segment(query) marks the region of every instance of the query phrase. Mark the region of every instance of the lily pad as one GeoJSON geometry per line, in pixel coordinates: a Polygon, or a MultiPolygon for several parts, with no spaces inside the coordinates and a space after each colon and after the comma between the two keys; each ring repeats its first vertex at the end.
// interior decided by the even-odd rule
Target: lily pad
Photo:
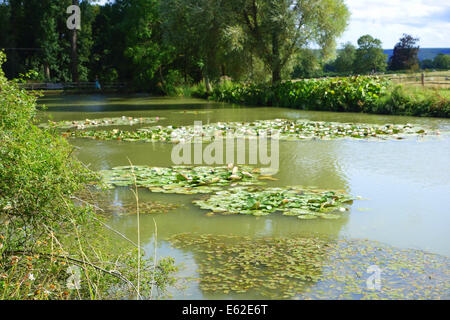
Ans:
{"type": "Polygon", "coordinates": [[[294,186],[290,187],[265,188],[249,187],[237,187],[215,193],[206,199],[192,201],[202,209],[225,214],[249,214],[257,216],[270,214],[276,212],[281,212],[287,216],[297,216],[301,219],[311,219],[315,218],[334,219],[340,218],[343,214],[337,214],[342,212],[343,205],[354,200],[352,196],[342,191],[324,190],[320,190],[299,186],[294,186]]]}
{"type": "Polygon", "coordinates": [[[122,117],[107,118],[93,119],[88,119],[76,121],[62,121],[58,122],[50,121],[46,124],[42,124],[41,127],[48,127],[62,129],[76,129],[80,130],[97,127],[110,126],[132,126],[137,125],[152,124],[165,119],[161,117],[138,117],[140,118],[122,116],[122,117]]]}
{"type": "Polygon", "coordinates": [[[222,190],[224,186],[245,184],[260,185],[263,183],[257,180],[259,171],[246,166],[207,167],[203,166],[193,167],[184,166],[164,167],[128,166],[121,167],[116,167],[110,170],[104,170],[99,172],[103,179],[104,184],[110,188],[127,186],[136,184],[139,187],[144,187],[153,192],[157,192],[183,194],[207,194],[222,190]],[[237,181],[233,176],[240,178],[237,181]],[[252,174],[247,174],[252,171],[252,174]]]}
{"type": "Polygon", "coordinates": [[[252,122],[231,122],[207,124],[200,127],[194,126],[156,126],[148,128],[142,128],[135,131],[110,130],[92,131],[74,131],[69,136],[105,140],[142,141],[151,142],[189,143],[194,142],[211,142],[217,139],[232,138],[245,138],[249,139],[261,137],[272,138],[289,141],[314,140],[325,140],[345,138],[358,139],[372,139],[379,140],[392,139],[399,140],[409,137],[438,134],[432,130],[419,127],[408,124],[404,125],[384,124],[386,125],[354,123],[345,123],[297,120],[277,119],[273,120],[259,120],[252,122]]]}

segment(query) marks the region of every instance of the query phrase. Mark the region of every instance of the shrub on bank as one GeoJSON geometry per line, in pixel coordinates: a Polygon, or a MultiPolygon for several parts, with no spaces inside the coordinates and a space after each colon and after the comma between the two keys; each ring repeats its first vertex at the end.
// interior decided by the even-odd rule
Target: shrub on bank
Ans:
{"type": "Polygon", "coordinates": [[[209,97],[213,100],[248,105],[290,107],[305,110],[314,110],[344,112],[359,112],[389,114],[423,116],[450,117],[450,104],[448,99],[431,90],[423,94],[405,91],[401,86],[394,86],[388,80],[378,77],[356,76],[354,77],[318,79],[309,79],[293,82],[289,81],[278,84],[274,86],[270,84],[248,84],[230,83],[217,85],[209,97]]]}
{"type": "Polygon", "coordinates": [[[442,94],[442,91],[433,89],[407,89],[400,85],[396,85],[389,92],[380,98],[374,113],[378,113],[398,115],[426,116],[431,117],[450,117],[450,100],[442,94]]]}
{"type": "MultiPolygon", "coordinates": [[[[36,96],[20,89],[16,83],[8,81],[3,74],[1,66],[4,61],[4,54],[0,51],[0,299],[96,299],[116,297],[136,297],[137,263],[140,259],[133,248],[116,249],[104,232],[101,220],[93,211],[91,206],[75,205],[74,198],[78,193],[86,188],[86,184],[94,180],[95,176],[78,161],[72,157],[73,148],[58,134],[50,129],[40,129],[34,123],[36,112],[36,96]]],[[[171,260],[161,260],[156,269],[147,263],[141,262],[141,282],[140,294],[144,297],[154,284],[159,290],[169,283],[173,265],[171,260]],[[157,270],[150,274],[148,270],[157,270]]]]}
{"type": "Polygon", "coordinates": [[[388,83],[382,79],[367,77],[353,77],[348,78],[307,79],[294,82],[288,81],[273,86],[269,84],[238,84],[216,87],[212,95],[212,99],[222,101],[255,105],[261,105],[285,107],[290,107],[307,110],[349,111],[356,112],[363,111],[373,106],[379,98],[386,90],[388,83]]]}

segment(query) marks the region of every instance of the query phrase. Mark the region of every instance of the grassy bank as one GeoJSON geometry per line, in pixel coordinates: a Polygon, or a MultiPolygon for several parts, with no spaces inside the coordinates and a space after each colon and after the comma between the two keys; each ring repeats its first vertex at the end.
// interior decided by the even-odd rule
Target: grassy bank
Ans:
{"type": "Polygon", "coordinates": [[[36,113],[36,95],[20,89],[16,83],[8,81],[1,70],[4,55],[0,52],[0,299],[90,299],[155,297],[156,289],[163,290],[172,280],[170,276],[174,269],[172,260],[160,260],[156,268],[149,262],[143,262],[135,244],[117,246],[117,239],[113,242],[107,226],[94,207],[86,203],[86,197],[79,196],[87,191],[87,185],[98,178],[73,157],[73,147],[56,132],[51,129],[41,129],[34,124],[36,113]]]}
{"type": "Polygon", "coordinates": [[[226,82],[216,85],[212,92],[208,93],[202,84],[190,88],[178,89],[176,93],[182,95],[200,97],[207,97],[212,100],[240,104],[259,106],[270,106],[287,107],[305,110],[313,110],[343,112],[358,112],[382,114],[440,117],[450,117],[450,89],[439,89],[403,86],[395,84],[388,80],[378,77],[361,77],[353,77],[318,79],[312,79],[284,82],[277,85],[265,84],[245,84],[226,82]]]}

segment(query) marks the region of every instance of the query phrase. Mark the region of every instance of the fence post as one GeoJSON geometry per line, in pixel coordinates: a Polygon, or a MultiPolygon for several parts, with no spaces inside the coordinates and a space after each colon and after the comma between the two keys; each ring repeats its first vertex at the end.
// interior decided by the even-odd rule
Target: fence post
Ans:
{"type": "Polygon", "coordinates": [[[421,81],[423,88],[425,84],[425,76],[423,72],[421,75],[421,81]]]}

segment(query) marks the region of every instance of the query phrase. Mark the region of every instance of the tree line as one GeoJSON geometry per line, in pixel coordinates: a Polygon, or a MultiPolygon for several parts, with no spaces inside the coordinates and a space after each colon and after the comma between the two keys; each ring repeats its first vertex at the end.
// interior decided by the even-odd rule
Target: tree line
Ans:
{"type": "Polygon", "coordinates": [[[369,35],[363,35],[358,40],[358,48],[351,43],[345,43],[337,52],[336,58],[330,62],[321,60],[319,55],[311,51],[307,54],[299,58],[293,73],[293,78],[316,77],[331,75],[341,75],[374,74],[387,72],[410,71],[417,71],[420,69],[429,69],[450,70],[450,55],[441,53],[436,56],[433,60],[429,59],[419,60],[418,53],[420,48],[418,44],[419,39],[405,33],[394,48],[392,56],[388,60],[388,55],[384,53],[381,41],[369,35]]]}
{"type": "Polygon", "coordinates": [[[97,75],[102,82],[124,81],[137,90],[168,92],[172,86],[197,83],[203,80],[209,90],[212,82],[226,76],[238,81],[264,82],[269,81],[275,83],[283,79],[313,76],[318,70],[353,73],[383,72],[386,68],[385,63],[387,59],[382,52],[380,41],[368,35],[359,38],[357,49],[348,43],[340,50],[334,62],[329,62],[336,53],[336,40],[344,31],[351,15],[343,0],[117,0],[100,7],[96,0],[0,0],[0,48],[4,49],[9,59],[3,68],[10,79],[31,70],[35,70],[35,80],[73,82],[94,80],[97,75]],[[68,17],[66,10],[71,4],[79,5],[82,13],[81,30],[69,30],[65,24],[68,17]]]}
{"type": "Polygon", "coordinates": [[[3,29],[0,38],[0,47],[6,51],[9,59],[4,69],[8,77],[14,77],[31,69],[36,70],[38,79],[50,81],[84,81],[98,77],[104,81],[125,81],[131,83],[135,88],[144,90],[160,88],[164,90],[169,84],[178,82],[193,83],[204,79],[207,84],[224,76],[239,80],[255,81],[266,80],[278,81],[289,76],[290,65],[294,56],[302,49],[311,44],[318,46],[325,57],[334,52],[336,38],[344,32],[350,14],[343,0],[319,0],[315,1],[277,0],[120,0],[101,6],[94,1],[52,0],[7,0],[0,3],[0,23],[3,29]],[[80,5],[82,14],[81,30],[68,30],[66,26],[66,8],[72,4],[80,5]],[[72,54],[75,45],[76,55],[72,54]]]}

